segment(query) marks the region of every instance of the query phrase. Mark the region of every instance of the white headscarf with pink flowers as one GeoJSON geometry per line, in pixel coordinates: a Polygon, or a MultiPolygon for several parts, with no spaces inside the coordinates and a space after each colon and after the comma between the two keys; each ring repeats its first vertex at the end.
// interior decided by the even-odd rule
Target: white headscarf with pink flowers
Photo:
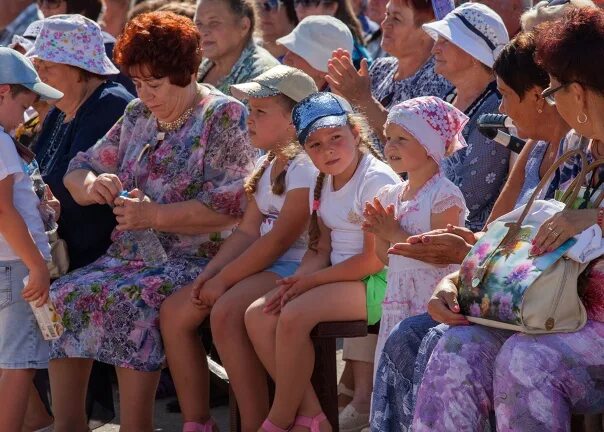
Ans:
{"type": "Polygon", "coordinates": [[[462,132],[469,119],[465,114],[450,104],[437,97],[429,96],[411,99],[391,107],[385,126],[392,123],[399,125],[413,135],[426,150],[429,156],[433,158],[439,165],[445,156],[467,146],[462,132]]]}

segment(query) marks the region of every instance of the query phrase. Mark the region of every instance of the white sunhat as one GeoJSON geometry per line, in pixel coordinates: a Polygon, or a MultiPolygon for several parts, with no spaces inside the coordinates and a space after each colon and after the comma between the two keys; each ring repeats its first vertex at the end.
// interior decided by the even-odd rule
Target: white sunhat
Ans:
{"type": "Polygon", "coordinates": [[[330,16],[319,15],[305,17],[290,34],[277,39],[277,43],[282,45],[308,62],[313,68],[326,73],[328,69],[328,62],[332,56],[332,52],[340,48],[352,53],[354,46],[354,40],[350,29],[340,20],[330,16]]]}
{"type": "Polygon", "coordinates": [[[480,3],[464,3],[448,14],[441,20],[422,25],[422,29],[434,39],[441,37],[451,42],[487,66],[491,68],[502,49],[509,41],[509,36],[502,18],[490,8],[480,3]]]}
{"type": "MultiPolygon", "coordinates": [[[[26,55],[30,58],[39,58],[46,61],[70,65],[98,75],[114,75],[120,72],[106,55],[102,33],[101,29],[97,23],[81,15],[58,15],[44,19],[33,47],[26,55]]],[[[33,33],[38,29],[33,27],[29,30],[33,33]]]]}

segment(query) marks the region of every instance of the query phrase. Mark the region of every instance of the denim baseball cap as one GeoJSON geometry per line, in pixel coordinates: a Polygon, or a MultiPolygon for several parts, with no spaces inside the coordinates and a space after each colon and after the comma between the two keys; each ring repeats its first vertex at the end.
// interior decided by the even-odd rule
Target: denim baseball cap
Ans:
{"type": "Polygon", "coordinates": [[[39,95],[43,100],[54,100],[63,98],[63,93],[59,91],[47,84],[43,83],[30,60],[18,52],[10,48],[0,47],[0,84],[7,84],[20,85],[39,95]]]}
{"type": "Polygon", "coordinates": [[[303,145],[310,134],[319,129],[326,128],[334,128],[346,125],[348,121],[348,114],[353,113],[351,105],[343,98],[332,93],[324,92],[316,92],[301,101],[294,107],[292,114],[293,122],[299,142],[303,145]]]}

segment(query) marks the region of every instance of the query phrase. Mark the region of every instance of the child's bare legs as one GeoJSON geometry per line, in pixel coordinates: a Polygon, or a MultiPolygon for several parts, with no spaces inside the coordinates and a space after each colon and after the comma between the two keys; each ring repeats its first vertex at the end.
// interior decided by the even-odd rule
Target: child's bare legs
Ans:
{"type": "Polygon", "coordinates": [[[153,432],[154,407],[155,395],[159,381],[160,375],[160,371],[152,372],[144,372],[120,367],[116,367],[120,398],[120,432],[153,432]]]}
{"type": "Polygon", "coordinates": [[[267,378],[265,370],[256,353],[246,330],[244,318],[246,311],[250,304],[275,287],[276,281],[281,278],[276,274],[271,272],[262,272],[246,278],[234,286],[221,297],[214,306],[211,313],[211,322],[213,339],[223,364],[228,374],[232,388],[237,399],[241,418],[243,432],[257,431],[269,410],[267,378]]]}
{"type": "Polygon", "coordinates": [[[175,386],[184,421],[202,423],[208,420],[210,416],[209,401],[209,374],[206,355],[198,334],[198,328],[209,314],[209,309],[199,309],[190,300],[192,285],[188,284],[165,300],[160,309],[160,327],[168,363],[175,386]]]}
{"type": "MultiPolygon", "coordinates": [[[[294,418],[300,407],[309,386],[314,363],[314,351],[310,337],[310,332],[318,322],[334,320],[339,321],[366,319],[366,302],[365,287],[362,282],[342,282],[317,287],[294,299],[285,306],[278,318],[275,343],[275,375],[276,389],[275,400],[268,416],[271,421],[278,426],[285,427],[293,423],[294,418]]],[[[254,327],[254,318],[259,314],[246,315],[246,326],[254,327]]]]}
{"type": "MultiPolygon", "coordinates": [[[[348,360],[347,362],[346,360],[344,369],[341,377],[340,378],[339,385],[345,387],[347,390],[354,391],[354,377],[351,364],[348,360]]],[[[338,409],[340,410],[346,407],[352,400],[352,396],[346,393],[341,392],[338,388],[338,409]]]]}
{"type": "Polygon", "coordinates": [[[48,413],[46,408],[41,399],[38,391],[32,381],[30,387],[29,398],[22,431],[23,432],[35,431],[48,426],[53,423],[54,419],[48,413]]]}
{"type": "Polygon", "coordinates": [[[360,413],[368,413],[370,410],[371,396],[373,388],[373,363],[362,361],[348,361],[351,365],[355,384],[354,389],[354,396],[350,404],[360,413]]]}
{"type": "Polygon", "coordinates": [[[49,373],[52,397],[53,413],[55,417],[55,432],[84,432],[88,431],[86,411],[86,396],[90,374],[93,362],[91,359],[69,358],[52,359],[49,364],[49,373]]]}
{"type": "Polygon", "coordinates": [[[29,398],[29,390],[34,376],[35,370],[31,369],[4,369],[0,371],[0,431],[20,431],[22,427],[26,411],[29,398]]]}

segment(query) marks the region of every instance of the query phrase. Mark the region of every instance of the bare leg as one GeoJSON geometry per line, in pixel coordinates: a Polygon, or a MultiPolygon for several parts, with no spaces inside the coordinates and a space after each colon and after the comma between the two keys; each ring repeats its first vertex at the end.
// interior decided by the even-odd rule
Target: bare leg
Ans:
{"type": "Polygon", "coordinates": [[[53,397],[53,411],[55,418],[55,432],[84,432],[88,431],[86,411],[86,396],[89,378],[93,360],[89,359],[71,358],[57,359],[51,360],[49,364],[49,371],[51,390],[53,397]]]}
{"type": "Polygon", "coordinates": [[[118,367],[116,367],[120,396],[120,432],[153,432],[153,421],[155,396],[160,376],[160,371],[152,372],[144,372],[118,367]]]}
{"type": "Polygon", "coordinates": [[[4,369],[0,375],[0,431],[20,431],[22,427],[27,407],[29,396],[29,390],[35,371],[32,369],[4,369]]]}
{"type": "Polygon", "coordinates": [[[32,381],[30,386],[28,403],[22,432],[29,432],[38,430],[48,426],[53,423],[53,417],[49,415],[45,407],[35,386],[32,381]]]}
{"type": "MultiPolygon", "coordinates": [[[[348,360],[347,362],[346,360],[344,369],[341,377],[339,383],[344,386],[349,390],[354,391],[354,377],[351,364],[348,360]]],[[[350,395],[342,393],[338,393],[338,407],[340,410],[344,408],[352,401],[352,397],[350,395]]]]}
{"type": "MultiPolygon", "coordinates": [[[[310,332],[315,325],[322,321],[334,320],[339,321],[366,319],[365,286],[361,281],[330,284],[314,288],[288,303],[279,316],[276,334],[275,353],[275,375],[276,389],[275,400],[269,414],[269,419],[278,426],[285,427],[292,423],[300,407],[309,386],[314,363],[314,351],[310,337],[310,332]]],[[[249,320],[246,314],[246,325],[249,320]]]]}
{"type": "Polygon", "coordinates": [[[368,413],[370,409],[371,395],[373,388],[373,363],[370,363],[362,361],[350,361],[353,373],[355,386],[354,389],[354,396],[350,404],[360,413],[368,413]]]}
{"type": "Polygon", "coordinates": [[[279,276],[270,272],[262,272],[242,280],[223,295],[214,306],[211,313],[211,322],[213,339],[223,364],[228,374],[232,388],[237,399],[241,417],[243,432],[257,431],[269,410],[267,378],[265,370],[253,347],[245,327],[244,314],[251,303],[275,287],[275,283],[279,276]]]}
{"type": "Polygon", "coordinates": [[[198,328],[209,314],[209,310],[196,308],[190,300],[191,285],[187,285],[166,299],[160,309],[160,326],[168,363],[176,389],[184,421],[202,423],[208,420],[210,416],[209,399],[209,375],[206,354],[198,334],[198,328]]]}

